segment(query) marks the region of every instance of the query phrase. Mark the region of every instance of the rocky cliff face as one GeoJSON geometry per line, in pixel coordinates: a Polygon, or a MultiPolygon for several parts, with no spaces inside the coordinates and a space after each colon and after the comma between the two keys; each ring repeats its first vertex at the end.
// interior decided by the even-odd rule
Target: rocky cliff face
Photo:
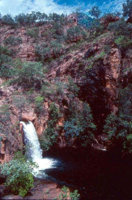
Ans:
{"type": "Polygon", "coordinates": [[[22,42],[21,42],[13,47],[11,46],[13,45],[9,45],[9,49],[11,49],[15,52],[14,54],[14,58],[19,58],[23,61],[35,61],[36,57],[35,52],[35,45],[41,43],[45,42],[46,39],[42,36],[48,29],[49,31],[50,25],[46,25],[44,26],[37,27],[39,34],[38,32],[40,39],[41,37],[41,42],[40,40],[36,41],[35,40],[30,34],[27,34],[27,33],[29,29],[31,30],[35,27],[33,26],[29,27],[31,28],[24,27],[16,28],[17,29],[10,27],[12,26],[3,26],[0,30],[0,44],[3,45],[5,44],[5,40],[10,37],[14,37],[21,38],[22,42]]]}
{"type": "MultiPolygon", "coordinates": [[[[126,85],[131,78],[130,70],[124,72],[123,70],[127,64],[128,69],[132,69],[131,60],[131,49],[127,50],[125,57],[122,56],[120,50],[114,42],[113,33],[107,31],[95,39],[87,41],[87,39],[74,47],[73,43],[67,45],[63,58],[54,60],[47,64],[50,66],[46,75],[46,78],[54,92],[55,88],[56,80],[63,84],[68,82],[68,78],[70,75],[79,88],[78,96],[73,100],[79,104],[82,102],[87,102],[91,107],[95,123],[98,129],[97,135],[102,134],[103,125],[107,115],[111,112],[115,114],[118,112],[118,87],[121,80],[126,85]]],[[[63,110],[61,117],[58,119],[57,124],[62,128],[64,124],[65,115],[69,101],[68,96],[68,92],[66,88],[64,89],[63,94],[52,94],[48,97],[44,98],[42,106],[43,112],[41,114],[37,112],[33,99],[39,94],[39,91],[35,91],[31,94],[20,86],[16,85],[11,86],[3,84],[8,80],[1,79],[0,94],[0,105],[1,107],[8,103],[8,109],[9,117],[6,122],[2,122],[6,129],[10,129],[8,136],[1,132],[0,131],[1,139],[0,162],[8,161],[17,150],[22,149],[23,145],[23,140],[19,123],[20,120],[29,121],[27,120],[33,121],[39,135],[42,135],[43,131],[46,129],[49,118],[49,111],[50,103],[55,102],[58,107],[63,110]]],[[[0,28],[0,44],[5,46],[5,41],[9,36],[18,37],[22,39],[21,43],[13,47],[9,44],[9,48],[16,52],[13,54],[14,59],[18,58],[24,61],[36,61],[37,57],[35,53],[35,47],[47,41],[46,35],[52,26],[49,24],[37,27],[38,35],[36,39],[27,34],[27,27],[22,27],[14,29],[6,25],[0,28]]],[[[64,135],[64,130],[62,129],[59,136],[58,143],[60,147],[68,146],[64,135]]],[[[77,26],[77,22],[74,20],[74,26],[77,26]]],[[[74,145],[74,140],[69,144],[74,145]]],[[[64,32],[66,31],[67,27],[64,27],[64,32]]],[[[30,29],[34,29],[33,25],[30,29]]]]}

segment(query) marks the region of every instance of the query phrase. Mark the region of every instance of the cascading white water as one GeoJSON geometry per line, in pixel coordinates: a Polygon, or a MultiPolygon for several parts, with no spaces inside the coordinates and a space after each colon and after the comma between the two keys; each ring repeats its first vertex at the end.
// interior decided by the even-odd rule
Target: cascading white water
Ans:
{"type": "Polygon", "coordinates": [[[42,155],[42,149],[40,148],[40,144],[38,138],[35,128],[32,122],[28,122],[27,124],[24,122],[20,122],[23,126],[24,136],[25,142],[27,147],[26,152],[28,156],[28,158],[32,160],[33,162],[37,164],[38,167],[34,169],[34,175],[39,177],[40,175],[41,177],[41,172],[45,170],[46,169],[54,168],[56,163],[56,161],[52,159],[47,158],[43,158],[42,155]]]}

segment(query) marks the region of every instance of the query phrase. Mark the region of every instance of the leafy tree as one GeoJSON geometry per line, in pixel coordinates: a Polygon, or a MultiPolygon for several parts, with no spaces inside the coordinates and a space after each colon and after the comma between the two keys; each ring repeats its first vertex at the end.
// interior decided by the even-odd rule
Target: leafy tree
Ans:
{"type": "Polygon", "coordinates": [[[126,0],[125,4],[124,2],[123,5],[123,16],[128,18],[132,18],[132,0],[126,0]]]}
{"type": "Polygon", "coordinates": [[[96,128],[95,124],[93,123],[93,119],[92,115],[91,110],[88,104],[84,103],[82,108],[77,108],[77,106],[73,103],[72,103],[70,108],[69,106],[69,114],[68,119],[69,120],[65,121],[64,126],[65,135],[68,140],[71,138],[76,138],[81,141],[81,145],[83,146],[84,145],[86,146],[88,144],[92,141],[94,132],[96,128]]]}
{"type": "Polygon", "coordinates": [[[114,115],[112,114],[111,114],[107,117],[106,122],[106,123],[104,127],[104,132],[108,134],[110,140],[111,139],[124,139],[127,135],[129,132],[129,123],[125,118],[123,115],[119,116],[114,115]]]}
{"type": "Polygon", "coordinates": [[[48,18],[48,17],[45,13],[37,12],[36,11],[36,15],[37,21],[42,23],[43,22],[47,20],[48,18]]]}
{"type": "Polygon", "coordinates": [[[100,9],[96,6],[92,7],[92,8],[89,12],[89,14],[97,19],[98,19],[101,14],[101,13],[100,9]]]}
{"type": "Polygon", "coordinates": [[[37,18],[36,12],[32,11],[31,13],[26,15],[27,17],[28,24],[32,24],[36,22],[37,18]]]}
{"type": "Polygon", "coordinates": [[[76,13],[77,17],[78,25],[80,25],[84,27],[86,27],[86,28],[91,30],[91,28],[92,28],[96,25],[94,24],[98,24],[96,19],[94,19],[88,16],[89,15],[81,12],[78,12],[76,13]]]}
{"type": "Polygon", "coordinates": [[[58,134],[56,124],[60,116],[59,110],[57,106],[53,103],[51,103],[50,108],[49,115],[49,119],[47,125],[47,127],[40,139],[41,145],[44,150],[48,150],[56,143],[58,134]]]}
{"type": "Polygon", "coordinates": [[[27,18],[25,14],[20,14],[16,16],[15,19],[16,23],[20,25],[24,25],[27,24],[27,18]]]}
{"type": "Polygon", "coordinates": [[[34,165],[30,162],[29,161],[27,162],[25,158],[21,153],[17,153],[13,160],[0,166],[1,174],[5,176],[6,176],[6,185],[13,193],[18,194],[23,197],[24,197],[33,186],[34,181],[33,176],[32,174],[34,165]]]}
{"type": "Polygon", "coordinates": [[[131,138],[132,132],[132,92],[131,92],[132,90],[131,85],[123,89],[120,89],[119,96],[118,105],[119,103],[119,111],[117,115],[110,114],[106,119],[106,122],[104,128],[104,133],[106,133],[108,134],[108,138],[114,142],[112,143],[117,143],[120,147],[123,150],[127,150],[128,152],[132,152],[132,142],[131,138]]]}
{"type": "Polygon", "coordinates": [[[11,25],[15,25],[15,21],[14,20],[11,16],[12,15],[7,14],[9,15],[4,15],[1,19],[2,24],[11,25]]]}
{"type": "Polygon", "coordinates": [[[23,14],[25,13],[20,14],[15,17],[15,22],[20,25],[24,25],[23,26],[32,24],[36,22],[37,18],[36,14],[37,13],[33,12],[29,14],[23,14]]]}
{"type": "Polygon", "coordinates": [[[54,21],[55,22],[59,22],[61,18],[61,15],[57,14],[58,13],[54,13],[49,15],[49,19],[54,21]]]}

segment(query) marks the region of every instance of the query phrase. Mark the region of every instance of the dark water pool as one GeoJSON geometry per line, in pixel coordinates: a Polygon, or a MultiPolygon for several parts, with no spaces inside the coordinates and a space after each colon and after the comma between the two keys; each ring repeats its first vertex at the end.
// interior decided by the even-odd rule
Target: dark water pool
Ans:
{"type": "Polygon", "coordinates": [[[59,150],[48,154],[53,158],[59,160],[58,167],[54,169],[46,171],[48,175],[54,178],[63,185],[71,186],[73,189],[78,189],[81,196],[81,200],[132,200],[132,158],[121,158],[120,155],[110,152],[93,151],[93,150],[89,151],[77,150],[70,150],[65,149],[63,150],[59,150]]]}

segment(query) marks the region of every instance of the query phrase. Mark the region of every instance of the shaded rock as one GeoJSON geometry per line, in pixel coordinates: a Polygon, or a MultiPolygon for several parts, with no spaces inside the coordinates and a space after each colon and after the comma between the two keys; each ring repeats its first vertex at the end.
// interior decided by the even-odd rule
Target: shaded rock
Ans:
{"type": "Polygon", "coordinates": [[[85,53],[84,57],[85,59],[90,57],[94,55],[98,49],[96,48],[92,48],[88,49],[89,50],[85,53]]]}
{"type": "MultiPolygon", "coordinates": [[[[6,186],[4,185],[0,185],[0,198],[4,195],[6,190],[6,186]]],[[[0,176],[0,178],[1,178],[1,177],[0,176]]]]}

